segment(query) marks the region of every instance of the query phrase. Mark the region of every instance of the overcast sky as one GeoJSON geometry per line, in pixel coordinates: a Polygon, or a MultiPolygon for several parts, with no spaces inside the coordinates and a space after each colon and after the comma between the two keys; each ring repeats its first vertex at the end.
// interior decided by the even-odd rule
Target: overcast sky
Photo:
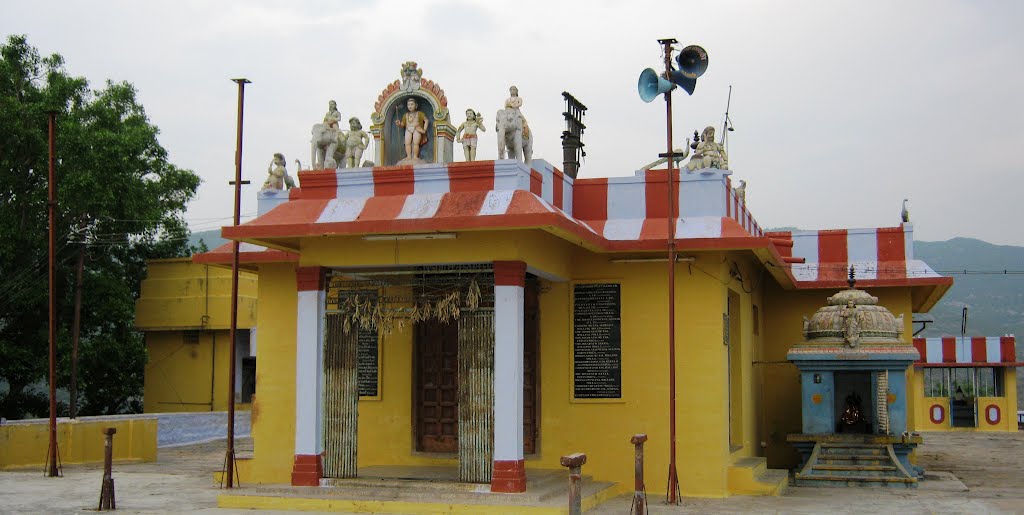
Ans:
{"type": "Polygon", "coordinates": [[[366,128],[379,91],[398,77],[401,63],[412,59],[445,90],[454,123],[462,123],[466,107],[481,110],[490,129],[481,139],[478,158],[496,158],[492,124],[511,84],[517,84],[536,139],[534,156],[561,163],[562,91],[569,91],[587,105],[586,160],[579,177],[626,176],[664,151],[664,102],[642,103],[636,93],[637,76],[645,67],[660,67],[660,36],[706,48],[710,63],[693,96],[675,94],[676,147],[695,129],[722,124],[729,84],[733,86],[730,163],[735,179],[748,180],[747,197],[752,213],[763,227],[796,226],[809,229],[897,226],[902,199],[908,198],[917,240],[935,241],[963,235],[1001,244],[1024,245],[1019,215],[1024,171],[1019,153],[1024,147],[1024,36],[1018,25],[1024,18],[1024,1],[821,2],[645,1],[317,1],[313,2],[199,1],[0,2],[0,35],[23,34],[44,54],[61,53],[71,74],[84,76],[97,88],[109,78],[133,83],[174,164],[196,171],[204,181],[186,216],[195,231],[226,225],[231,209],[237,90],[230,78],[246,77],[243,174],[254,183],[243,191],[243,213],[255,213],[255,196],[273,152],[284,152],[294,176],[294,159],[309,160],[308,128],[322,118],[329,99],[337,99],[343,117],[358,116],[366,128]]]}

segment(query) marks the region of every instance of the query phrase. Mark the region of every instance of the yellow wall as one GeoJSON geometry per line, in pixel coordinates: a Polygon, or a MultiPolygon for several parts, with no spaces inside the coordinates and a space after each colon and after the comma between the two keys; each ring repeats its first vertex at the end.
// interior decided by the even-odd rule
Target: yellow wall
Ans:
{"type": "MultiPolygon", "coordinates": [[[[825,304],[828,297],[834,294],[836,290],[808,290],[790,291],[784,290],[772,281],[767,282],[764,293],[764,306],[761,313],[764,329],[763,355],[755,362],[761,372],[762,382],[758,387],[764,397],[763,414],[765,421],[764,433],[767,445],[766,454],[769,468],[792,468],[799,464],[799,453],[786,442],[786,435],[802,432],[799,376],[797,368],[786,359],[787,352],[796,343],[802,341],[802,317],[812,315],[825,304]]],[[[903,337],[909,344],[912,332],[911,324],[912,314],[910,288],[867,288],[868,293],[879,298],[879,304],[890,310],[895,316],[904,315],[905,324],[903,337]]],[[[912,423],[917,404],[913,395],[908,395],[908,425],[912,423]]]]}
{"type": "MultiPolygon", "coordinates": [[[[192,263],[189,258],[151,260],[147,262],[147,277],[140,285],[140,297],[136,302],[136,327],[141,331],[187,329],[225,329],[230,327],[231,286],[232,280],[230,269],[192,263]],[[204,315],[208,316],[204,324],[204,315]]],[[[254,327],[256,312],[256,275],[249,272],[239,271],[238,327],[249,328],[254,327]]]]}
{"type": "Polygon", "coordinates": [[[917,408],[914,412],[914,431],[992,431],[1017,432],[1017,406],[1016,369],[1011,367],[1004,367],[996,371],[1003,374],[1005,397],[977,397],[977,427],[950,427],[949,397],[924,397],[924,368],[916,368],[913,375],[913,394],[911,398],[916,400],[917,408]],[[943,405],[946,419],[940,424],[935,424],[931,422],[929,411],[933,404],[943,405]],[[986,419],[985,408],[993,404],[1000,408],[1000,422],[994,425],[988,423],[986,419]]]}
{"type": "MultiPolygon", "coordinates": [[[[571,282],[547,282],[541,298],[540,396],[539,453],[527,457],[528,467],[557,469],[559,456],[577,451],[589,454],[585,472],[595,478],[626,483],[632,480],[633,448],[628,439],[635,433],[648,433],[647,466],[652,493],[662,490],[668,463],[668,374],[665,293],[666,263],[611,264],[608,257],[589,253],[538,230],[513,233],[462,233],[457,240],[434,241],[366,242],[356,239],[313,239],[302,244],[302,264],[332,266],[523,260],[531,266],[574,281],[610,281],[622,283],[622,399],[614,401],[573,401],[571,378],[571,282]]],[[[680,263],[677,275],[677,407],[679,472],[684,495],[727,496],[726,468],[731,461],[729,450],[726,357],[722,325],[728,281],[721,253],[706,253],[692,266],[680,263]]],[[[264,265],[260,271],[259,355],[254,420],[255,459],[241,467],[250,482],[289,482],[294,439],[295,281],[290,265],[264,265]]],[[[412,409],[412,329],[408,328],[382,339],[381,398],[359,402],[359,465],[404,464],[455,464],[455,460],[414,453],[412,409]]],[[[756,455],[756,425],[750,368],[752,343],[744,346],[744,454],[756,455]]],[[[743,340],[751,343],[750,296],[743,293],[743,340]]]]}
{"type": "MultiPolygon", "coordinates": [[[[75,420],[59,420],[57,430],[58,449],[61,463],[68,464],[102,462],[104,458],[105,437],[102,432],[103,428],[112,427],[118,431],[113,438],[113,459],[120,461],[155,461],[157,453],[157,418],[134,418],[114,420],[104,420],[100,417],[85,417],[75,420]]],[[[49,441],[49,425],[45,422],[10,422],[0,426],[0,469],[45,466],[49,441]]]]}
{"type": "Polygon", "coordinates": [[[295,347],[297,292],[294,266],[290,264],[266,264],[260,266],[259,295],[261,306],[258,315],[258,353],[256,376],[256,392],[252,405],[251,417],[254,448],[254,459],[239,461],[239,472],[242,483],[289,483],[294,454],[295,428],[295,389],[296,361],[295,347]]]}
{"type": "MultiPolygon", "coordinates": [[[[140,298],[136,302],[136,327],[145,333],[148,356],[144,380],[144,412],[221,411],[227,409],[228,368],[231,289],[231,270],[191,262],[188,257],[147,261],[147,278],[141,282],[140,298]],[[185,343],[184,331],[198,331],[199,343],[185,343]],[[214,370],[213,389],[211,393],[211,375],[214,370]]],[[[257,275],[249,272],[240,272],[237,328],[247,331],[256,325],[256,299],[257,275]]],[[[246,405],[236,405],[244,410],[246,405]]]]}
{"type": "MultiPolygon", "coordinates": [[[[632,480],[633,448],[628,439],[635,433],[647,433],[646,474],[651,494],[663,494],[669,453],[666,263],[610,263],[611,256],[594,254],[541,231],[460,233],[455,240],[366,241],[350,237],[306,239],[301,244],[301,266],[381,266],[522,260],[532,267],[565,280],[544,282],[540,299],[541,322],[538,453],[526,456],[528,468],[559,469],[558,457],[574,452],[588,453],[584,474],[629,485],[632,480]],[[572,399],[572,284],[581,281],[621,282],[622,330],[622,399],[608,402],[572,399]]],[[[771,468],[794,466],[798,454],[785,442],[786,434],[800,432],[800,392],[796,369],[784,358],[789,348],[801,339],[801,316],[813,314],[834,290],[782,291],[746,252],[704,252],[696,255],[696,263],[679,263],[676,277],[677,459],[683,495],[713,497],[728,495],[728,466],[745,457],[768,456],[771,468]],[[738,437],[730,449],[729,363],[727,346],[723,344],[723,320],[729,292],[736,294],[739,321],[734,320],[732,335],[740,349],[733,365],[737,401],[732,410],[738,437]],[[731,263],[738,265],[744,282],[730,278],[731,263]],[[760,327],[754,335],[753,307],[758,306],[760,327]]],[[[260,266],[259,357],[253,427],[256,458],[240,465],[243,481],[289,483],[294,449],[295,314],[296,292],[293,264],[273,264],[260,266]]],[[[359,466],[456,464],[455,459],[414,452],[412,409],[413,389],[412,328],[382,338],[380,398],[359,401],[359,466]]],[[[869,291],[897,315],[904,312],[910,334],[910,289],[892,288],[869,291]]]]}
{"type": "MultiPolygon", "coordinates": [[[[148,357],[144,379],[144,411],[148,413],[194,411],[223,411],[227,409],[227,400],[230,331],[226,330],[199,331],[197,343],[185,343],[183,331],[147,331],[145,335],[148,357]]],[[[236,404],[236,409],[246,409],[248,405],[236,404]]]]}

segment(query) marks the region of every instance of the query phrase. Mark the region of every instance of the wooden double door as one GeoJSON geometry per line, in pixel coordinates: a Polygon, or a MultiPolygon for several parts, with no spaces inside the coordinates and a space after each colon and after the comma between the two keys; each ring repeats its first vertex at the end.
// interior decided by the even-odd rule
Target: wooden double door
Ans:
{"type": "MultiPolygon", "coordinates": [[[[415,376],[414,409],[416,451],[453,453],[458,452],[459,418],[459,391],[461,384],[459,374],[459,324],[456,320],[448,323],[429,321],[416,324],[414,346],[414,372],[415,376]]],[[[535,288],[527,287],[524,305],[524,380],[523,387],[524,453],[535,453],[538,430],[538,380],[539,314],[537,307],[537,293],[535,288]]],[[[499,368],[503,363],[496,363],[499,368]]]]}

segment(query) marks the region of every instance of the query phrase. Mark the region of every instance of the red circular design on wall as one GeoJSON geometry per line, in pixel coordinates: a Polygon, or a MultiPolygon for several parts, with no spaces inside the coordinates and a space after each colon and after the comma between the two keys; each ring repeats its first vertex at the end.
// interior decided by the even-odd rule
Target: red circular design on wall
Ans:
{"type": "Polygon", "coordinates": [[[929,409],[929,417],[932,423],[939,424],[943,422],[945,418],[945,409],[942,405],[938,404],[933,404],[929,409]]]}
{"type": "Polygon", "coordinates": [[[999,423],[1001,419],[1001,414],[999,406],[992,404],[985,407],[985,418],[987,422],[991,425],[995,425],[999,423]]]}

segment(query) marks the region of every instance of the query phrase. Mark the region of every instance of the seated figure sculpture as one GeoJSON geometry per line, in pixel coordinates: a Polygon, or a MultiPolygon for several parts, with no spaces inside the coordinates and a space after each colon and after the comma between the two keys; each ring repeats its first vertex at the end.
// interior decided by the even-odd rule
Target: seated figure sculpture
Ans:
{"type": "Polygon", "coordinates": [[[406,102],[406,106],[408,110],[403,116],[394,122],[397,126],[405,129],[405,133],[404,138],[406,157],[399,162],[399,164],[411,164],[424,162],[419,156],[420,151],[428,136],[427,131],[429,123],[424,113],[418,110],[418,102],[413,98],[409,98],[406,102]]]}
{"type": "Polygon", "coordinates": [[[714,141],[715,135],[715,127],[709,126],[704,129],[699,142],[696,145],[694,152],[689,161],[684,168],[688,171],[693,171],[702,169],[715,168],[724,170],[728,170],[728,158],[724,146],[714,141]]]}
{"type": "Polygon", "coordinates": [[[285,190],[295,187],[294,180],[289,176],[285,167],[286,165],[285,157],[280,153],[275,153],[271,163],[268,167],[268,177],[262,187],[261,190],[285,190]]]}

